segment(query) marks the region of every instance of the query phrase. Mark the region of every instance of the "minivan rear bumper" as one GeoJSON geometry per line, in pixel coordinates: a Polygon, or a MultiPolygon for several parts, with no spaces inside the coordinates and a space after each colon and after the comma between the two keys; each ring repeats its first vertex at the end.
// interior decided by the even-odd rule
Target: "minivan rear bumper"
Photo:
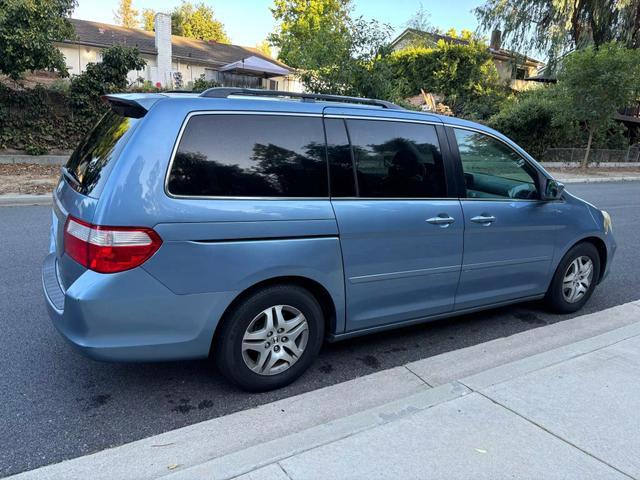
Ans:
{"type": "Polygon", "coordinates": [[[97,360],[130,362],[135,361],[162,361],[204,358],[208,356],[214,331],[220,318],[235,296],[236,292],[228,292],[176,295],[141,268],[113,274],[102,274],[87,270],[64,291],[58,278],[55,253],[46,257],[42,269],[43,288],[50,317],[54,325],[64,338],[86,355],[97,360]]]}

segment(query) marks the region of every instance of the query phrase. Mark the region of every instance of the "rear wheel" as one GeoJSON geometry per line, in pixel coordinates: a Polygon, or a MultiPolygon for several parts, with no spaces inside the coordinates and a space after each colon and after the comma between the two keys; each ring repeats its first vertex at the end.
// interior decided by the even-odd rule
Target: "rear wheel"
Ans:
{"type": "Polygon", "coordinates": [[[294,285],[277,285],[264,288],[255,292],[245,299],[230,312],[221,326],[214,347],[214,355],[220,371],[230,380],[245,390],[254,391],[264,391],[282,387],[290,383],[300,376],[311,364],[319,352],[324,335],[324,321],[321,308],[314,296],[305,289],[294,285]]]}
{"type": "Polygon", "coordinates": [[[600,274],[600,261],[599,254],[595,246],[589,243],[580,243],[568,251],[558,266],[546,296],[546,302],[552,310],[561,313],[570,313],[579,310],[588,300],[592,294],[600,274]]]}

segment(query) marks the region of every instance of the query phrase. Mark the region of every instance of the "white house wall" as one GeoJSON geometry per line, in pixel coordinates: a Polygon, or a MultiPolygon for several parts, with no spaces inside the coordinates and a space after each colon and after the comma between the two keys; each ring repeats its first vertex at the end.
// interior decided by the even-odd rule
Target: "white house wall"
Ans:
{"type": "MultiPolygon", "coordinates": [[[[58,48],[64,55],[70,75],[78,75],[85,71],[88,64],[101,61],[103,48],[80,45],[58,44],[58,48]]],[[[183,87],[187,87],[189,83],[194,81],[204,75],[208,80],[212,76],[206,73],[216,69],[211,66],[206,66],[202,64],[187,62],[181,59],[174,58],[172,62],[172,70],[182,73],[183,87]]],[[[129,83],[133,83],[141,79],[155,84],[161,81],[158,71],[157,56],[146,54],[139,55],[146,61],[145,69],[138,71],[130,71],[127,76],[129,83]]],[[[277,89],[286,91],[303,92],[303,86],[301,82],[293,76],[286,77],[280,76],[270,78],[278,82],[277,89]]],[[[262,85],[266,88],[270,87],[267,79],[262,85]]]]}
{"type": "Polygon", "coordinates": [[[97,62],[101,60],[101,50],[97,48],[79,45],[64,45],[58,47],[65,57],[66,63],[70,74],[77,75],[83,72],[88,64],[97,62]]]}
{"type": "Polygon", "coordinates": [[[182,73],[183,85],[186,87],[188,83],[196,80],[205,74],[206,67],[203,65],[195,63],[191,63],[180,60],[173,59],[172,67],[173,71],[182,73]]]}

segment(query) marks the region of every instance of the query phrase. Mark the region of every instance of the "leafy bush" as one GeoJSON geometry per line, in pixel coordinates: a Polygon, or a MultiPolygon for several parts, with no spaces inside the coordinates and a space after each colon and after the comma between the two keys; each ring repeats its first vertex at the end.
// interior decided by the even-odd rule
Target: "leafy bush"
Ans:
{"type": "Polygon", "coordinates": [[[556,102],[553,87],[543,88],[521,93],[516,99],[504,105],[500,112],[489,119],[488,124],[493,128],[508,136],[521,146],[534,157],[539,157],[547,147],[561,145],[574,145],[576,133],[574,122],[569,121],[564,124],[565,128],[560,128],[558,120],[560,112],[556,102]]]}
{"type": "Polygon", "coordinates": [[[78,110],[84,112],[88,115],[101,113],[105,110],[100,101],[100,97],[106,94],[125,90],[128,86],[127,75],[129,71],[143,69],[147,62],[140,57],[138,49],[119,46],[114,46],[103,51],[101,62],[88,64],[85,71],[81,74],[72,78],[70,89],[70,100],[73,107],[78,110]]]}
{"type": "Polygon", "coordinates": [[[53,90],[40,86],[25,90],[14,90],[0,84],[0,149],[8,149],[23,150],[32,155],[43,154],[53,150],[68,150],[75,147],[88,130],[95,122],[95,117],[77,114],[71,106],[69,100],[69,95],[62,91],[53,90]]]}
{"type": "Polygon", "coordinates": [[[103,62],[88,65],[86,72],[73,78],[70,83],[56,82],[50,89],[40,85],[30,89],[12,89],[0,83],[0,149],[11,149],[22,150],[34,155],[46,153],[53,150],[72,150],[91,128],[107,108],[100,100],[101,95],[127,89],[127,75],[129,71],[144,68],[145,62],[140,58],[137,49],[114,47],[103,51],[103,62]]]}
{"type": "Polygon", "coordinates": [[[192,91],[197,92],[202,92],[210,88],[214,88],[220,86],[218,82],[211,80],[206,80],[204,75],[202,75],[193,82],[191,87],[192,91]]]}
{"type": "Polygon", "coordinates": [[[413,47],[393,53],[389,59],[394,78],[404,80],[402,95],[407,96],[417,95],[422,89],[428,92],[440,94],[445,97],[445,103],[452,108],[454,114],[477,119],[485,119],[499,110],[500,106],[510,95],[509,89],[501,82],[489,51],[484,43],[471,39],[468,44],[455,44],[440,40],[436,47],[413,47]]]}
{"type": "MultiPolygon", "coordinates": [[[[584,147],[588,139],[588,133],[576,116],[573,110],[566,108],[566,103],[562,99],[563,92],[556,84],[520,93],[516,98],[503,105],[502,110],[487,121],[488,125],[511,138],[528,152],[535,157],[540,157],[547,147],[584,147]]],[[[626,148],[628,142],[625,136],[626,128],[621,124],[611,119],[594,133],[593,144],[599,148],[626,148]]]]}

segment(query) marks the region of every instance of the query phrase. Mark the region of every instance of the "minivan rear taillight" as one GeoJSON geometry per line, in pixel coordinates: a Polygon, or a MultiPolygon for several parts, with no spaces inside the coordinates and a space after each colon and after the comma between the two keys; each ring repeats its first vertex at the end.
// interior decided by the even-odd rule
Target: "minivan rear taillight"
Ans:
{"type": "Polygon", "coordinates": [[[128,270],[139,266],[152,256],[161,246],[162,240],[153,229],[142,227],[118,227],[93,225],[73,217],[69,216],[66,223],[64,233],[64,250],[66,254],[85,267],[100,273],[113,273],[128,270]]]}

